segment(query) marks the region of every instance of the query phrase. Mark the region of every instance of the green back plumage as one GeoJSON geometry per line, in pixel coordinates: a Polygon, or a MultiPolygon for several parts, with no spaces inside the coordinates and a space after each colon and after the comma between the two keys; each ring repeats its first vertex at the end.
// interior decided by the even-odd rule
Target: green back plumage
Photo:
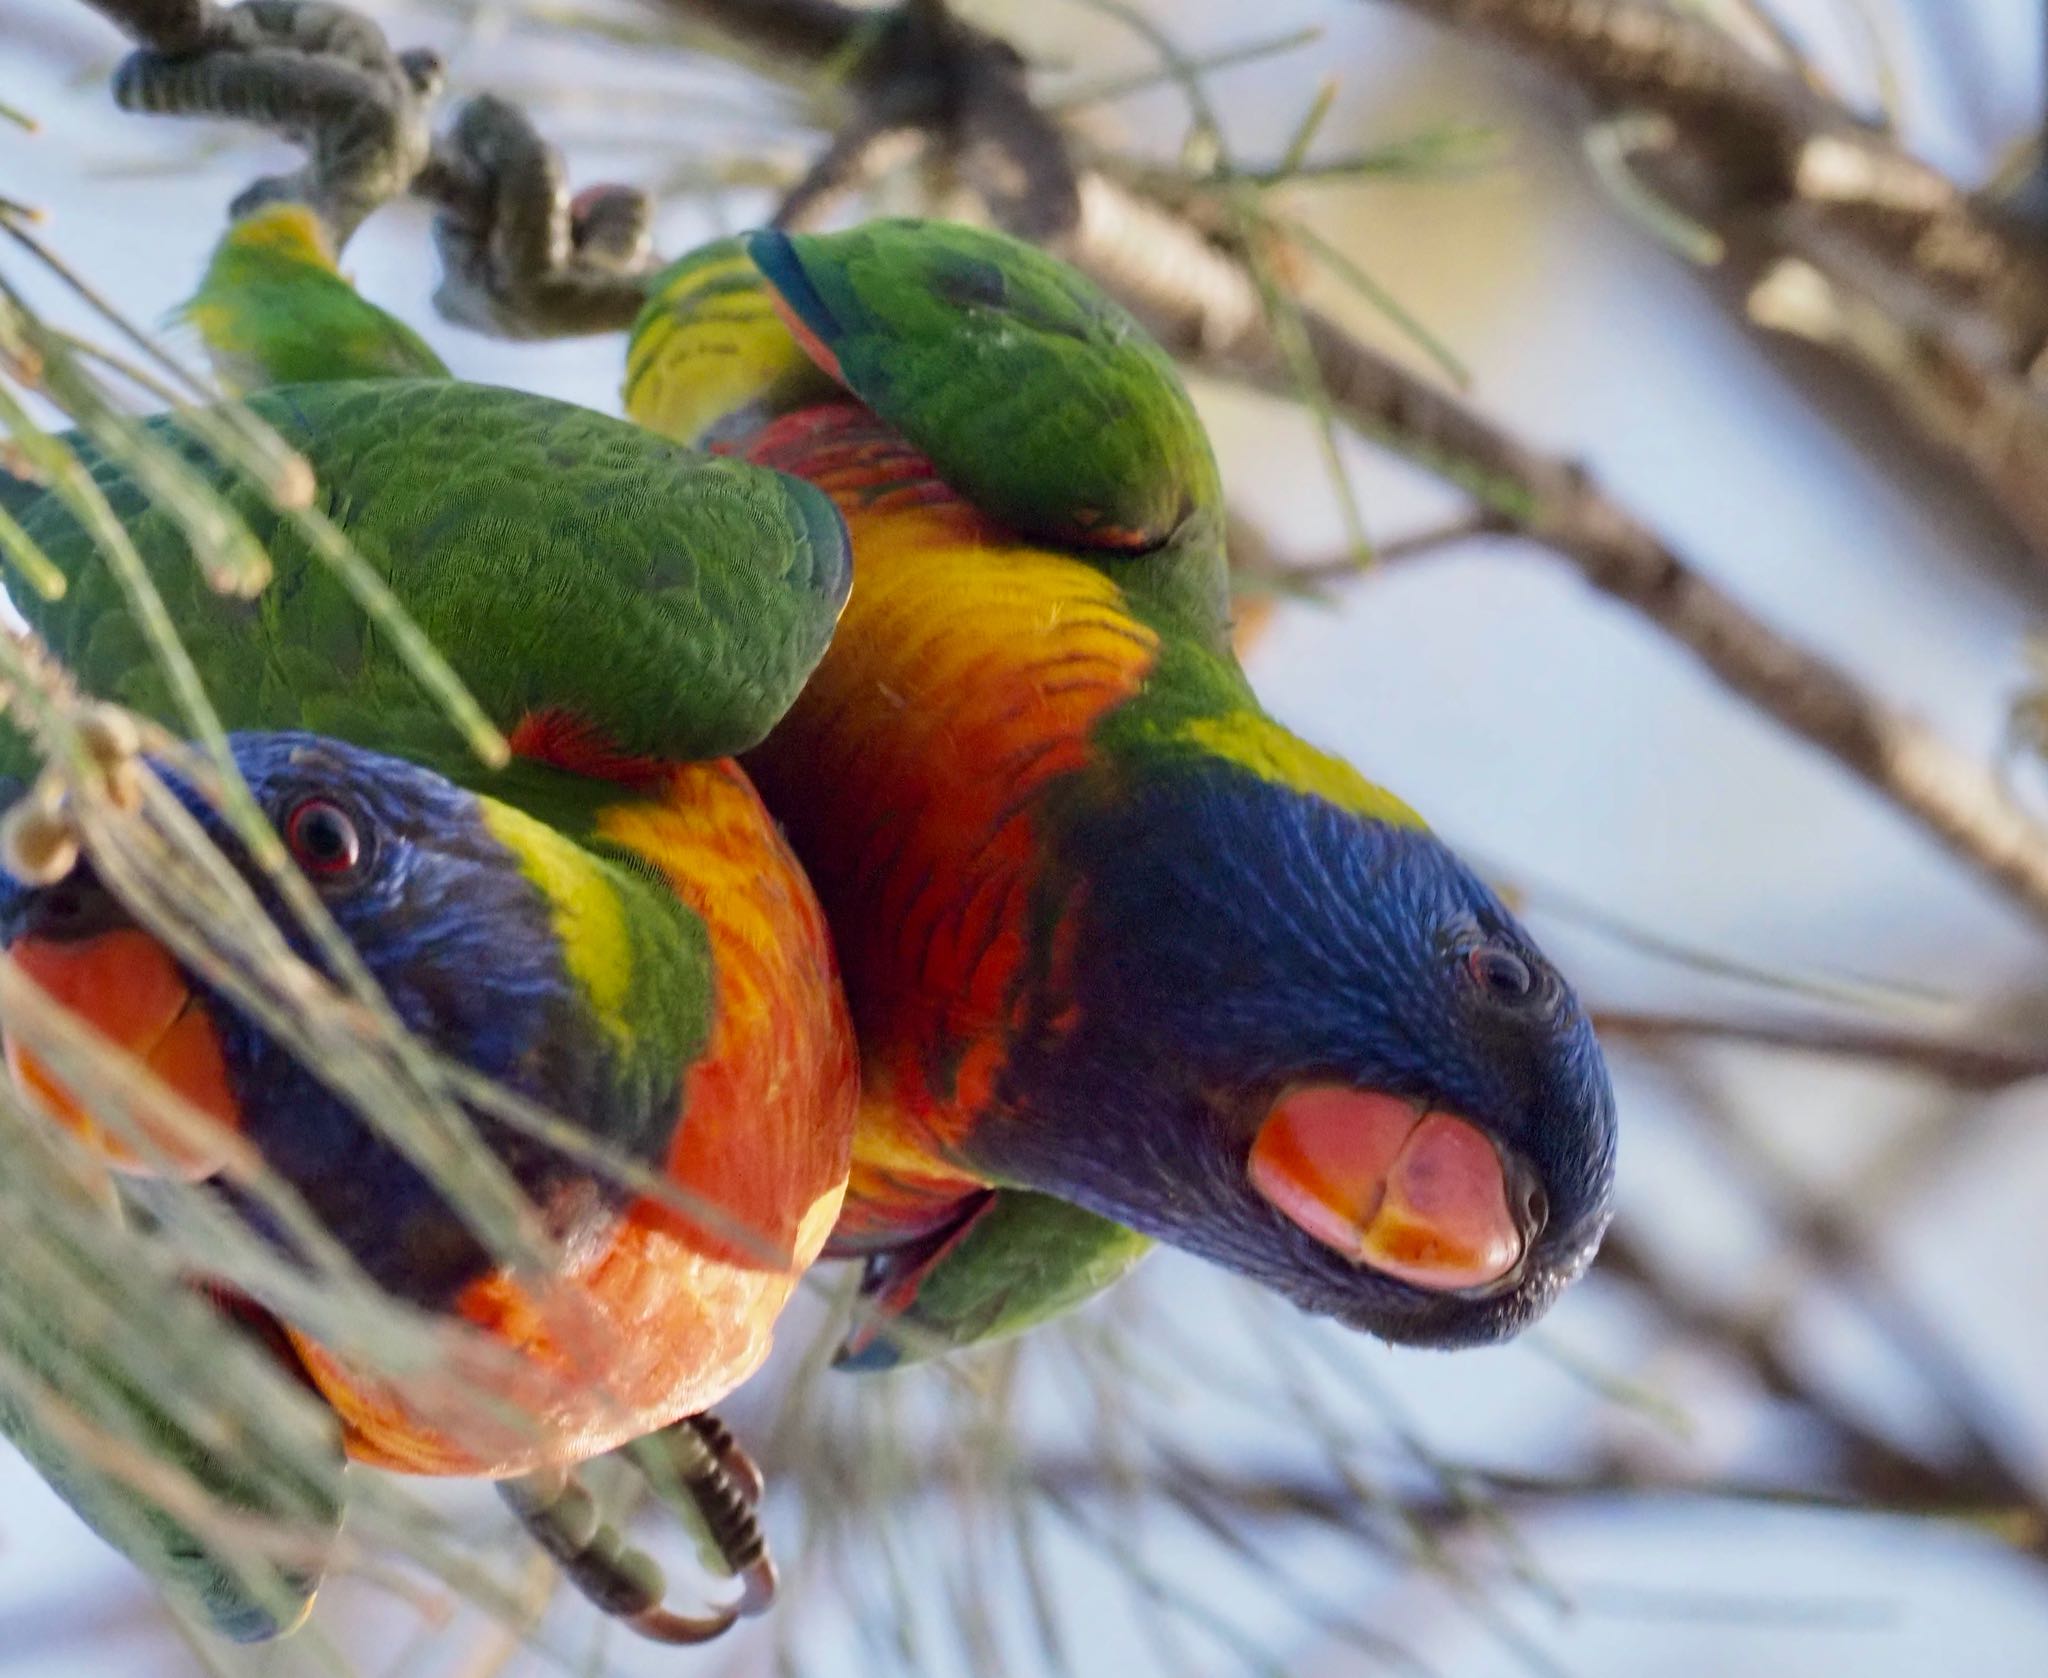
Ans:
{"type": "Polygon", "coordinates": [[[318,380],[449,376],[445,364],[410,327],[360,296],[338,270],[318,217],[306,205],[280,202],[236,220],[216,246],[198,291],[177,313],[199,330],[223,382],[237,391],[318,380]]]}
{"type": "MultiPolygon", "coordinates": [[[[628,752],[688,760],[732,755],[758,742],[791,702],[828,642],[850,580],[844,525],[822,493],[778,474],[681,450],[634,426],[542,397],[451,382],[390,381],[292,387],[251,398],[250,407],[309,459],[325,507],[504,729],[535,709],[570,710],[628,752]]],[[[261,494],[163,419],[156,435],[179,446],[270,549],[276,580],[253,602],[214,593],[191,560],[179,529],[124,472],[73,440],[134,540],[228,726],[309,729],[449,767],[463,760],[455,735],[336,576],[261,494]]],[[[24,613],[92,690],[179,726],[169,687],[112,576],[57,496],[16,488],[3,493],[31,535],[72,580],[62,601],[24,600],[24,613]]],[[[27,767],[25,742],[0,747],[0,770],[27,767]]]]}
{"type": "Polygon", "coordinates": [[[984,230],[937,222],[883,221],[826,237],[760,232],[700,248],[657,275],[633,331],[624,393],[628,415],[664,435],[693,445],[738,443],[773,417],[829,399],[823,371],[905,435],[961,495],[1021,533],[1102,567],[1160,627],[1227,658],[1229,614],[1220,484],[1206,436],[1169,358],[1129,315],[1072,270],[1031,247],[984,230]]]}
{"type": "Polygon", "coordinates": [[[1129,315],[1067,265],[1020,241],[980,229],[940,222],[879,221],[830,235],[748,234],[746,252],[849,390],[931,457],[949,483],[989,514],[1025,534],[1075,546],[1147,551],[1163,545],[1188,518],[1218,501],[1217,473],[1209,444],[1169,357],[1129,315]]]}

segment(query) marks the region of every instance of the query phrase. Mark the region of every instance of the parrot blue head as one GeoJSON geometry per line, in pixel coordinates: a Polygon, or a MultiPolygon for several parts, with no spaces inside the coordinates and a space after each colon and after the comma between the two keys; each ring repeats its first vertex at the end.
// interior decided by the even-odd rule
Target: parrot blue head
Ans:
{"type": "MultiPolygon", "coordinates": [[[[567,968],[550,901],[491,827],[490,802],[410,763],[308,733],[282,732],[233,735],[234,756],[256,800],[405,1025],[442,1055],[563,1113],[617,1120],[612,1133],[626,1150],[648,1158],[666,1143],[675,1110],[674,1061],[663,1090],[631,1088],[567,968]]],[[[133,1052],[197,1105],[244,1134],[383,1287],[424,1306],[441,1306],[494,1262],[417,1167],[252,1018],[174,962],[82,864],[50,887],[0,886],[0,940],[47,990],[133,1052]]],[[[478,1118],[479,1132],[566,1237],[579,1219],[607,1212],[606,1196],[558,1153],[478,1118]]],[[[300,956],[319,967],[316,951],[209,804],[171,779],[174,790],[247,879],[300,956]]],[[[183,1162],[192,1176],[208,1175],[204,1160],[183,1162]]]]}
{"type": "Polygon", "coordinates": [[[1060,912],[1074,917],[1070,951],[1008,1071],[1006,1111],[973,1133],[973,1163],[999,1179],[1053,1193],[1252,1277],[1307,1308],[1393,1341],[1444,1346],[1497,1341],[1525,1326],[1589,1263],[1611,1214],[1616,1116],[1603,1058],[1581,1004],[1495,894],[1424,828],[1377,820],[1214,758],[1096,800],[1071,826],[1060,912]]]}

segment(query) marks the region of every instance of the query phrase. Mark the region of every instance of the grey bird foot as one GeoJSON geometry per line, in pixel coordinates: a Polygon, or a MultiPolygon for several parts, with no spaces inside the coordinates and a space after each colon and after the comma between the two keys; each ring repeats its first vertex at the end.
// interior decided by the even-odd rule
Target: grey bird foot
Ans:
{"type": "Polygon", "coordinates": [[[774,1600],[777,1577],[756,1512],[762,1484],[759,1471],[722,1423],[709,1414],[684,1419],[625,1448],[665,1504],[683,1514],[701,1541],[712,1569],[739,1580],[742,1594],[734,1604],[702,1614],[682,1614],[665,1606],[668,1579],[659,1564],[601,1518],[591,1494],[571,1470],[551,1469],[499,1483],[500,1494],[530,1535],[558,1562],[569,1581],[599,1608],[644,1637],[667,1644],[703,1643],[722,1635],[742,1618],[761,1614],[774,1600]]]}
{"type": "Polygon", "coordinates": [[[1079,215],[1078,187],[1069,155],[1057,127],[1030,99],[1026,63],[1009,42],[957,19],[946,0],[904,0],[880,14],[844,80],[855,101],[852,115],[777,209],[774,225],[794,228],[815,217],[828,201],[856,185],[875,152],[900,134],[921,135],[985,197],[999,225],[1025,238],[1052,239],[1071,229],[1079,215]]]}
{"type": "Polygon", "coordinates": [[[649,200],[634,187],[596,186],[570,200],[559,157],[516,106],[486,95],[468,103],[439,149],[425,187],[443,206],[434,228],[445,276],[434,301],[445,317],[480,330],[511,338],[548,338],[618,331],[630,326],[645,299],[645,279],[650,270],[649,200]]]}
{"type": "Polygon", "coordinates": [[[292,140],[307,152],[299,171],[254,182],[230,207],[234,216],[278,200],[308,203],[322,219],[338,250],[365,217],[382,204],[406,192],[430,158],[428,112],[443,80],[439,59],[425,50],[394,52],[376,24],[343,7],[316,0],[252,0],[222,11],[205,4],[163,7],[148,0],[102,0],[102,7],[146,44],[116,69],[115,99],[125,110],[247,121],[292,140]]]}

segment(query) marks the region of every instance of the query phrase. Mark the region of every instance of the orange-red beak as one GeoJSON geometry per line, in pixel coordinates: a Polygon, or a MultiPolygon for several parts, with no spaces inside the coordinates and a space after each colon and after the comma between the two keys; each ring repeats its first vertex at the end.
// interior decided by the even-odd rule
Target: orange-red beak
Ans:
{"type": "MultiPolygon", "coordinates": [[[[132,1055],[188,1103],[232,1133],[240,1117],[214,1027],[166,949],[137,928],[122,928],[77,941],[23,937],[8,951],[16,966],[49,996],[114,1045],[132,1055]]],[[[7,1068],[17,1086],[98,1151],[116,1169],[137,1172],[168,1171],[191,1181],[210,1176],[224,1164],[225,1148],[210,1148],[186,1126],[171,1127],[138,1110],[131,1122],[156,1150],[144,1156],[81,1104],[9,1030],[3,1035],[7,1068]]]]}
{"type": "Polygon", "coordinates": [[[1307,1233],[1355,1261],[1412,1285],[1438,1291],[1468,1290],[1495,1283],[1516,1269],[1530,1235],[1517,1220],[1505,1165],[1493,1143],[1472,1123],[1445,1112],[1419,1112],[1414,1102],[1340,1086],[1306,1086],[1289,1091],[1276,1102],[1256,1135],[1250,1158],[1251,1181],[1265,1200],[1307,1233]]]}

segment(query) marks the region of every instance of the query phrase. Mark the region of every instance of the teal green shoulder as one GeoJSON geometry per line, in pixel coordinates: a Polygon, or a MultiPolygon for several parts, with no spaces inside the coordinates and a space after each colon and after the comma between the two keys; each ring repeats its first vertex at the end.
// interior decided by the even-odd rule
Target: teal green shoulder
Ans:
{"type": "MultiPolygon", "coordinates": [[[[851,571],[844,526],[826,496],[793,478],[677,448],[634,425],[544,398],[442,380],[295,386],[254,396],[248,405],[308,459],[322,505],[504,730],[535,710],[567,710],[627,752],[683,760],[730,756],[758,742],[789,705],[826,647],[847,593],[851,571]]],[[[69,439],[131,537],[225,724],[245,728],[302,727],[444,766],[462,759],[458,738],[335,571],[287,516],[168,418],[149,431],[179,451],[269,550],[275,581],[253,601],[214,593],[192,561],[180,526],[130,476],[77,438],[69,439]]],[[[90,689],[189,732],[139,619],[90,537],[53,492],[12,492],[15,515],[71,581],[63,600],[23,599],[23,613],[90,689]]],[[[25,746],[0,749],[0,771],[24,769],[25,746]]]]}

